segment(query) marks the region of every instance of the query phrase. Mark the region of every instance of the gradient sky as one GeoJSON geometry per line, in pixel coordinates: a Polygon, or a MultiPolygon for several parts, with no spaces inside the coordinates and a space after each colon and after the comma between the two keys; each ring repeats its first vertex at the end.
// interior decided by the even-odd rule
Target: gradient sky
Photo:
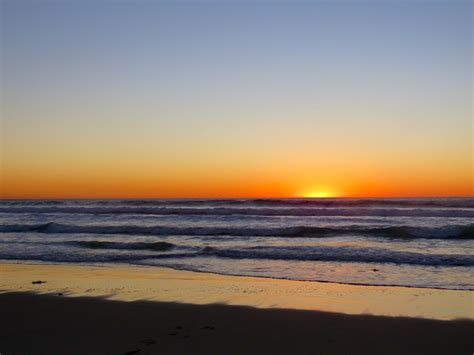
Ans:
{"type": "Polygon", "coordinates": [[[2,177],[3,198],[122,197],[337,196],[448,196],[473,195],[473,127],[472,122],[473,6],[471,1],[163,1],[1,0],[2,177]]]}

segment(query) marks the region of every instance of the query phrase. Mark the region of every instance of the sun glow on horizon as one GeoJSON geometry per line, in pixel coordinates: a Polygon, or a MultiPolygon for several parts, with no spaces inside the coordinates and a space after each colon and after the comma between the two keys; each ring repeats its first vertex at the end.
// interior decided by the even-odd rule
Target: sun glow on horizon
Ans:
{"type": "Polygon", "coordinates": [[[303,192],[297,197],[312,198],[332,198],[341,197],[341,194],[334,190],[335,189],[325,188],[314,188],[316,189],[311,189],[303,192]]]}
{"type": "Polygon", "coordinates": [[[172,6],[166,1],[121,1],[118,7],[111,1],[29,1],[3,0],[0,13],[2,61],[0,68],[2,96],[0,120],[0,199],[151,198],[355,198],[386,197],[474,197],[472,107],[472,2],[462,1],[427,1],[420,5],[394,1],[366,2],[302,2],[297,5],[284,1],[275,6],[266,1],[200,2],[172,6]]]}

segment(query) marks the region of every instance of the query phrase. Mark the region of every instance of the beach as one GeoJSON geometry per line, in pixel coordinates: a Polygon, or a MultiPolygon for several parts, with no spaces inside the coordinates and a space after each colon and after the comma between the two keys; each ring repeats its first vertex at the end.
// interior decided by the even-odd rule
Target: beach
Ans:
{"type": "Polygon", "coordinates": [[[0,355],[142,355],[146,354],[199,355],[419,354],[474,355],[474,212],[472,102],[473,0],[393,1],[306,1],[0,0],[0,85],[1,89],[0,194],[0,355]]]}
{"type": "Polygon", "coordinates": [[[0,303],[1,310],[0,354],[13,354],[283,354],[472,354],[474,327],[474,248],[474,199],[269,199],[11,200],[0,203],[0,303]]]}
{"type": "Polygon", "coordinates": [[[472,292],[460,290],[433,290],[399,287],[360,286],[217,275],[159,268],[141,267],[58,265],[2,263],[0,267],[0,309],[2,316],[0,339],[0,353],[5,354],[269,354],[345,354],[349,353],[372,354],[470,354],[473,350],[472,334],[474,329],[472,299],[472,292]]]}
{"type": "Polygon", "coordinates": [[[73,264],[114,264],[124,266],[162,267],[224,275],[368,285],[474,290],[474,199],[464,198],[400,199],[361,199],[355,198],[299,199],[157,199],[9,200],[0,202],[0,260],[73,264]]]}

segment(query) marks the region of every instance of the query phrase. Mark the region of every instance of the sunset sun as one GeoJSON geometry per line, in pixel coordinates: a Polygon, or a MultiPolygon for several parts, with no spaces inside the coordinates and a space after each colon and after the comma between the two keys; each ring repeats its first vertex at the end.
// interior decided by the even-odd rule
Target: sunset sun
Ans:
{"type": "Polygon", "coordinates": [[[300,196],[300,197],[309,198],[330,198],[339,197],[340,195],[338,192],[333,189],[329,188],[325,188],[320,187],[322,188],[316,188],[307,190],[303,192],[300,196]]]}

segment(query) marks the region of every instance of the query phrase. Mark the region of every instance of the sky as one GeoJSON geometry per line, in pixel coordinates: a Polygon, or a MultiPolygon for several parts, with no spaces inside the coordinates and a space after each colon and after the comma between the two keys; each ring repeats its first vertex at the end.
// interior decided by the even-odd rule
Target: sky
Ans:
{"type": "Polygon", "coordinates": [[[244,197],[423,196],[474,196],[472,93],[473,67],[473,2],[460,0],[298,1],[256,1],[38,0],[1,0],[1,198],[244,197]]]}

